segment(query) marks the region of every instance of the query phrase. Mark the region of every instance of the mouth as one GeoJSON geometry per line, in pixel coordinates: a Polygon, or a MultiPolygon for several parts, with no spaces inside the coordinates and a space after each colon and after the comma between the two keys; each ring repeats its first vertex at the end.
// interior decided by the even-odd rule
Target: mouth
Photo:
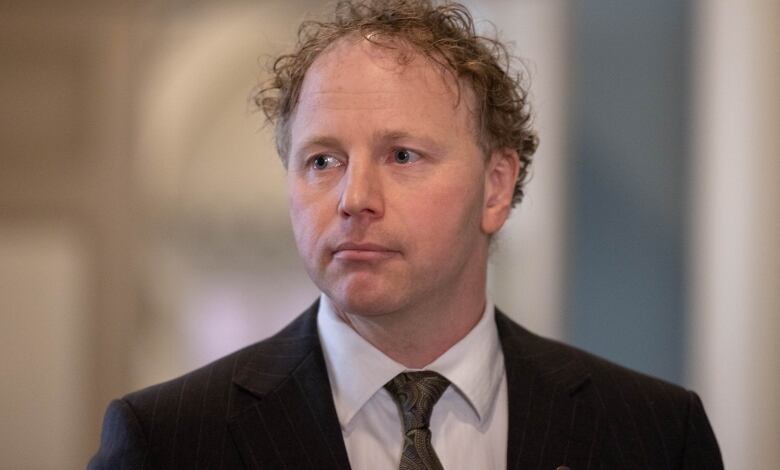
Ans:
{"type": "Polygon", "coordinates": [[[347,242],[338,245],[333,251],[333,258],[337,260],[346,261],[379,261],[391,258],[400,254],[398,251],[379,244],[369,243],[358,243],[347,242]]]}

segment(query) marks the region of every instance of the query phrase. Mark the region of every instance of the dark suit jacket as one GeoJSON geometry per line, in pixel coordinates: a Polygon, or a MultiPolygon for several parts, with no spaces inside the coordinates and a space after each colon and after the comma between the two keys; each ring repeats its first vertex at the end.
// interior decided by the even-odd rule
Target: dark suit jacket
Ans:
{"type": "MultiPolygon", "coordinates": [[[[89,469],[123,470],[202,469],[349,469],[349,463],[333,401],[324,360],[317,333],[315,304],[276,335],[179,378],[131,394],[110,404],[106,412],[100,449],[89,464],[89,469]]],[[[506,363],[509,396],[508,469],[550,469],[565,465],[574,470],[597,469],[722,469],[719,449],[699,398],[692,392],[615,365],[571,347],[532,334],[496,310],[496,319],[506,363]]]]}

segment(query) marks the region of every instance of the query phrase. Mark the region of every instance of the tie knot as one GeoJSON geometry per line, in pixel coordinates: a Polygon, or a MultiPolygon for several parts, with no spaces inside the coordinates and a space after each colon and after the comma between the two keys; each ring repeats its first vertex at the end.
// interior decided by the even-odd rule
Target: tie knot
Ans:
{"type": "Polygon", "coordinates": [[[433,407],[449,385],[449,381],[438,373],[431,371],[421,371],[419,372],[407,372],[399,374],[389,382],[385,386],[401,409],[404,425],[404,432],[408,432],[413,429],[421,429],[428,428],[433,407]]]}

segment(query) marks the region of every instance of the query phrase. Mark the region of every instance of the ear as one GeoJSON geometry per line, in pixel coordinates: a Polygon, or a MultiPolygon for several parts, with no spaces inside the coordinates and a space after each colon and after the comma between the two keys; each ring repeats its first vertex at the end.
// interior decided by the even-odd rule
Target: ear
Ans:
{"type": "Polygon", "coordinates": [[[481,228],[486,234],[491,235],[499,231],[508,217],[512,207],[512,201],[515,185],[520,169],[520,161],[516,150],[504,148],[492,152],[486,166],[485,181],[485,194],[481,228]]]}

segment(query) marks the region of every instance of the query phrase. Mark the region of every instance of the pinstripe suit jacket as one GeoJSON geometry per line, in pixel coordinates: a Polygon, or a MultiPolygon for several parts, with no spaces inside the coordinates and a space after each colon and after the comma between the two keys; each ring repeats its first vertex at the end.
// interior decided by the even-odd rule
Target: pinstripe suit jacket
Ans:
{"type": "MultiPolygon", "coordinates": [[[[111,403],[106,411],[100,448],[89,464],[90,470],[235,469],[349,469],[349,465],[317,333],[315,304],[276,335],[179,378],[128,395],[111,403]]],[[[573,470],[598,469],[722,469],[719,449],[699,399],[693,392],[628,370],[571,347],[532,334],[496,310],[496,320],[506,361],[509,394],[508,469],[551,469],[566,465],[573,470]]]]}

